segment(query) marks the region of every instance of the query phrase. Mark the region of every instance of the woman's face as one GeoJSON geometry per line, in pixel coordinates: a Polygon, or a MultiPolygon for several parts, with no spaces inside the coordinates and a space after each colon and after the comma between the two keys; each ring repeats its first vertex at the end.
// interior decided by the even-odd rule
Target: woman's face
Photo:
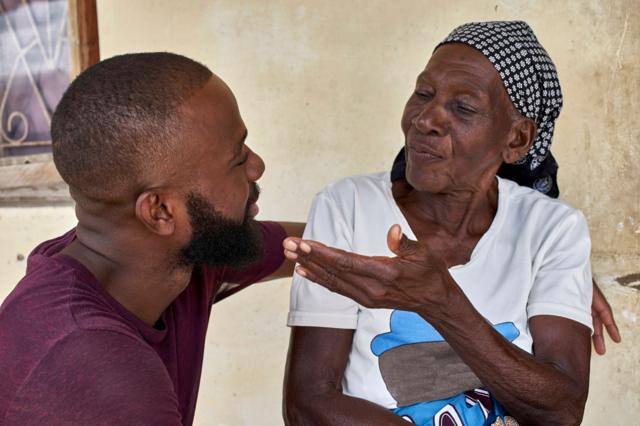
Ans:
{"type": "Polygon", "coordinates": [[[405,137],[407,162],[406,179],[416,190],[434,193],[443,193],[473,189],[491,182],[502,161],[502,154],[507,145],[511,128],[513,107],[495,68],[480,52],[469,46],[458,43],[444,45],[437,49],[424,70],[418,77],[415,90],[407,102],[402,119],[402,127],[405,137]]]}

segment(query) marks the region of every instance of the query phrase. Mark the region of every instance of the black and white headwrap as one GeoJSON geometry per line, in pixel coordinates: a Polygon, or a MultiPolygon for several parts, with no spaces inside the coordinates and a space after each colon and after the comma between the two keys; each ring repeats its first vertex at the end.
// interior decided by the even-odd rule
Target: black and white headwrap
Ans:
{"type": "Polygon", "coordinates": [[[514,106],[520,114],[535,121],[537,128],[537,135],[527,155],[514,165],[504,164],[497,175],[511,179],[522,185],[528,186],[551,196],[558,197],[557,179],[557,164],[550,151],[555,122],[559,115],[562,105],[562,94],[555,66],[546,51],[538,41],[529,25],[521,21],[469,22],[453,30],[434,50],[447,43],[464,43],[480,51],[495,67],[514,106]]]}

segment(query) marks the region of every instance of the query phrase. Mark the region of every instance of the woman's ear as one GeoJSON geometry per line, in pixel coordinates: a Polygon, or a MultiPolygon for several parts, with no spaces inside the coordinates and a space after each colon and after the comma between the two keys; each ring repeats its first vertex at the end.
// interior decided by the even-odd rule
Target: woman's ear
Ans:
{"type": "Polygon", "coordinates": [[[176,217],[177,199],[164,192],[157,190],[150,190],[142,193],[138,196],[135,207],[136,217],[151,231],[159,235],[170,235],[175,232],[176,222],[175,224],[176,217]]]}
{"type": "Polygon", "coordinates": [[[535,139],[537,132],[537,126],[533,120],[525,117],[521,117],[516,119],[515,119],[511,127],[508,144],[503,151],[503,160],[505,163],[512,164],[524,157],[528,152],[535,139]]]}

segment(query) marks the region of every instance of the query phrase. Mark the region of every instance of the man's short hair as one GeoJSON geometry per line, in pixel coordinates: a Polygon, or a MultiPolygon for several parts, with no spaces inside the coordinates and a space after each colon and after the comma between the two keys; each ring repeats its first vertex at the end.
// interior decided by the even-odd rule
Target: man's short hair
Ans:
{"type": "Polygon", "coordinates": [[[143,189],[145,172],[151,168],[161,168],[168,159],[168,155],[181,131],[178,109],[186,100],[206,84],[212,76],[211,71],[203,65],[181,55],[163,52],[127,54],[113,57],[96,64],[79,75],[71,84],[63,96],[52,117],[51,130],[54,162],[60,174],[74,194],[99,200],[114,200],[126,196],[134,196],[133,191],[143,189]]]}

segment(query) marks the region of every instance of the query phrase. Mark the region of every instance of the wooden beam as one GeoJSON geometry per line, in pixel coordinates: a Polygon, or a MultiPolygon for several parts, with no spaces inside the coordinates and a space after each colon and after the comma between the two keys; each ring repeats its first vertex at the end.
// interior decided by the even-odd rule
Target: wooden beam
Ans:
{"type": "Polygon", "coordinates": [[[53,161],[30,164],[12,165],[0,167],[0,189],[16,189],[26,187],[47,186],[62,183],[62,180],[55,167],[53,161]]]}
{"type": "Polygon", "coordinates": [[[68,186],[61,179],[52,161],[27,164],[4,165],[0,167],[0,207],[11,206],[23,206],[66,205],[74,203],[69,194],[68,186]]]}
{"type": "Polygon", "coordinates": [[[0,208],[5,207],[27,207],[62,205],[73,205],[74,202],[69,193],[68,185],[62,183],[58,183],[45,186],[27,187],[12,189],[0,189],[0,208]]]}
{"type": "Polygon", "coordinates": [[[70,52],[71,52],[71,77],[73,78],[87,68],[100,61],[98,28],[96,0],[68,0],[68,6],[69,24],[68,28],[70,52]]]}

